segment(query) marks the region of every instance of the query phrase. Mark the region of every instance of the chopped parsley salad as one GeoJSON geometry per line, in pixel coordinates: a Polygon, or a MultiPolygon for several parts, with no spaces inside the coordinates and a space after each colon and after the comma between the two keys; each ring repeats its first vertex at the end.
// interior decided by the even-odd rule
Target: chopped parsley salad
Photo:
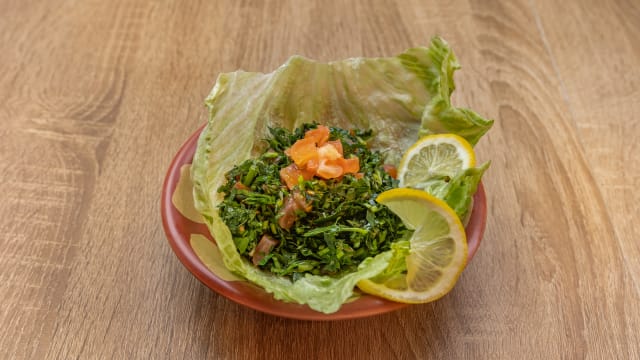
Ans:
{"type": "Polygon", "coordinates": [[[355,271],[363,260],[390,249],[391,242],[408,238],[410,232],[396,215],[375,200],[378,194],[397,186],[392,166],[385,165],[381,152],[368,150],[367,143],[372,131],[349,130],[312,124],[305,124],[293,131],[280,128],[270,128],[269,147],[259,158],[245,160],[225,175],[227,181],[217,190],[225,195],[219,206],[220,216],[231,231],[235,245],[240,254],[255,266],[279,276],[286,276],[295,281],[307,274],[336,276],[355,271]]]}

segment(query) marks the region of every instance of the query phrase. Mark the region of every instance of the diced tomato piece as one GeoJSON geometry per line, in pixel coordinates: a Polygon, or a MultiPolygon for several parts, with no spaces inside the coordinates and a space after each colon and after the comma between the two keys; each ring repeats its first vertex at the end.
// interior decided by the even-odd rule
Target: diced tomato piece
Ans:
{"type": "Polygon", "coordinates": [[[335,146],[329,143],[327,143],[318,148],[317,153],[318,151],[318,156],[320,159],[335,160],[339,158],[342,158],[342,155],[335,146]]]}
{"type": "Polygon", "coordinates": [[[306,164],[305,169],[305,171],[311,172],[313,176],[314,175],[318,168],[320,163],[318,157],[310,159],[306,164]]]}
{"type": "Polygon", "coordinates": [[[332,141],[327,141],[327,144],[329,144],[333,145],[341,156],[344,156],[343,147],[342,142],[339,140],[336,140],[332,141]]]}
{"type": "Polygon", "coordinates": [[[300,211],[307,212],[311,211],[312,208],[310,204],[307,203],[305,198],[299,191],[295,190],[285,199],[284,207],[280,210],[279,215],[278,223],[280,227],[284,229],[289,230],[294,223],[297,219],[297,215],[296,212],[300,211]]]}
{"type": "Polygon", "coordinates": [[[294,164],[280,171],[281,180],[291,189],[298,184],[298,179],[302,176],[304,180],[309,180],[316,176],[325,179],[341,179],[344,174],[349,173],[356,174],[360,170],[359,159],[356,157],[345,159],[343,145],[340,140],[328,141],[331,132],[327,126],[319,125],[317,128],[307,131],[304,138],[295,142],[285,153],[293,160],[294,164]]]}
{"type": "Polygon", "coordinates": [[[305,212],[308,212],[312,210],[312,206],[309,202],[308,204],[305,197],[299,190],[294,190],[291,195],[291,197],[295,203],[296,207],[296,210],[301,210],[305,212]]]}
{"type": "Polygon", "coordinates": [[[346,173],[356,173],[360,170],[359,163],[359,159],[356,157],[352,158],[346,159],[345,158],[341,158],[337,159],[338,164],[343,168],[343,172],[346,173]]]}
{"type": "Polygon", "coordinates": [[[362,179],[364,177],[364,173],[358,172],[354,174],[355,178],[358,179],[362,179]]]}
{"type": "Polygon", "coordinates": [[[291,147],[285,151],[285,154],[289,156],[299,167],[303,167],[310,159],[317,157],[317,149],[316,144],[314,139],[305,138],[297,141],[291,147]]]}
{"type": "Polygon", "coordinates": [[[393,178],[396,179],[397,177],[397,169],[394,165],[388,164],[384,164],[383,166],[383,170],[393,178]]]}
{"type": "Polygon", "coordinates": [[[305,180],[311,180],[316,174],[317,170],[319,166],[319,161],[317,157],[316,158],[310,159],[306,164],[304,168],[300,169],[302,175],[305,180]]]}
{"type": "Polygon", "coordinates": [[[250,188],[240,182],[236,182],[233,187],[236,189],[241,190],[250,190],[250,188]]]}
{"type": "Polygon", "coordinates": [[[336,178],[344,174],[343,169],[338,162],[338,160],[328,160],[324,159],[320,161],[320,165],[317,171],[317,175],[322,178],[327,179],[331,179],[336,178]]]}
{"type": "Polygon", "coordinates": [[[322,125],[318,125],[316,129],[308,130],[305,134],[305,139],[312,139],[317,146],[321,146],[328,141],[330,133],[330,129],[326,126],[322,125]]]}
{"type": "Polygon", "coordinates": [[[300,176],[305,180],[309,180],[313,178],[315,174],[315,170],[311,171],[306,169],[300,169],[296,164],[292,164],[280,170],[280,177],[281,181],[285,183],[288,188],[291,189],[295,186],[298,185],[300,176]]]}
{"type": "Polygon", "coordinates": [[[287,211],[285,207],[281,216],[278,220],[278,225],[282,228],[286,230],[288,230],[292,227],[294,223],[297,218],[294,211],[287,211]]]}
{"type": "Polygon", "coordinates": [[[298,184],[299,177],[301,173],[299,169],[295,164],[292,164],[280,170],[280,177],[281,181],[285,183],[288,188],[291,189],[298,184]]]}
{"type": "Polygon", "coordinates": [[[315,169],[312,170],[308,169],[301,169],[301,173],[304,180],[312,180],[315,175],[317,170],[315,169]]]}
{"type": "Polygon", "coordinates": [[[279,241],[270,236],[265,234],[261,238],[254,250],[254,253],[252,257],[252,261],[253,265],[258,266],[262,259],[271,252],[273,248],[279,244],[279,241]]]}

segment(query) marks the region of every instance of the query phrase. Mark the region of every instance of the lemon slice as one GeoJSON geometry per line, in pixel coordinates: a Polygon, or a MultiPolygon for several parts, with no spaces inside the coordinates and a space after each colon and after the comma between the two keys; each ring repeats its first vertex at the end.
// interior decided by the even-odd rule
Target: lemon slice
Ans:
{"type": "Polygon", "coordinates": [[[364,292],[398,302],[415,303],[423,303],[436,300],[450,291],[457,281],[466,264],[468,251],[465,231],[457,215],[446,203],[421,190],[406,188],[398,188],[382,192],[376,200],[389,208],[402,219],[406,226],[414,231],[409,242],[410,246],[409,253],[405,258],[407,271],[388,278],[375,277],[358,282],[358,287],[364,292]]]}
{"type": "Polygon", "coordinates": [[[439,134],[435,135],[429,135],[420,139],[406,151],[400,163],[398,171],[399,187],[408,187],[425,190],[435,181],[447,180],[452,178],[461,171],[475,166],[475,155],[472,146],[463,138],[454,134],[439,134]]]}

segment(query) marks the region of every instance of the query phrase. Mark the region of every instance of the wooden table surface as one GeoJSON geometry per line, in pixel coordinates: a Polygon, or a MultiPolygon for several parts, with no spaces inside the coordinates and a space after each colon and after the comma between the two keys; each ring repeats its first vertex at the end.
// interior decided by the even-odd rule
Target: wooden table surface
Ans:
{"type": "Polygon", "coordinates": [[[360,359],[465,358],[640,359],[640,191],[640,4],[636,1],[475,0],[331,1],[1,1],[0,6],[0,155],[0,359],[140,358],[221,359],[281,358],[360,359]],[[277,318],[242,307],[207,289],[182,266],[166,241],[159,213],[160,190],[166,169],[181,143],[207,119],[203,101],[220,72],[237,70],[272,71],[294,53],[325,61],[355,56],[389,56],[426,43],[436,33],[449,41],[463,67],[457,74],[454,102],[496,120],[493,128],[477,147],[478,158],[493,161],[485,180],[490,212],[483,244],[453,291],[442,300],[367,319],[333,322],[307,322],[277,318]]]}

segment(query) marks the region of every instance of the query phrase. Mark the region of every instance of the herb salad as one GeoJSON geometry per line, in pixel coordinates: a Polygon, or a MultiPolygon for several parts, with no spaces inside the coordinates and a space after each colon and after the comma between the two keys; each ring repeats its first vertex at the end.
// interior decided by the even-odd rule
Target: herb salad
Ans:
{"type": "MultiPolygon", "coordinates": [[[[323,63],[294,55],[271,73],[238,71],[220,74],[206,102],[209,119],[199,138],[191,169],[191,177],[194,187],[194,205],[202,216],[220,252],[227,269],[265,290],[279,300],[307,305],[312,309],[325,313],[335,312],[354,295],[355,286],[361,281],[383,275],[390,278],[404,271],[403,261],[408,250],[405,231],[397,223],[385,224],[386,236],[380,222],[390,220],[373,199],[380,190],[396,185],[379,167],[384,163],[399,166],[403,154],[423,135],[449,133],[460,135],[473,147],[494,123],[469,109],[453,107],[450,98],[455,86],[453,76],[459,65],[453,52],[443,39],[435,36],[428,46],[409,49],[393,57],[355,58],[323,63]],[[371,129],[372,135],[365,146],[362,142],[368,136],[365,132],[331,131],[332,139],[344,138],[342,158],[338,157],[335,164],[296,167],[305,161],[292,159],[304,153],[308,143],[292,149],[303,135],[302,125],[320,120],[337,129],[371,129]],[[353,153],[371,148],[371,155],[353,153]],[[356,205],[355,200],[361,196],[364,200],[356,205]],[[375,239],[368,236],[379,230],[375,239]],[[280,211],[294,208],[293,213],[280,211]]],[[[438,189],[443,199],[461,205],[455,209],[461,214],[467,213],[473,191],[483,172],[474,170],[438,189]]],[[[333,149],[327,147],[327,155],[336,156],[340,146],[336,143],[333,149]]]]}
{"type": "Polygon", "coordinates": [[[230,229],[235,244],[240,254],[255,265],[278,276],[290,276],[294,281],[306,274],[338,276],[342,274],[355,271],[363,260],[388,250],[392,242],[407,238],[410,233],[399,218],[386,207],[375,202],[376,195],[398,185],[385,169],[382,153],[368,149],[366,141],[371,137],[371,131],[356,130],[352,131],[331,127],[328,141],[339,141],[342,146],[344,158],[358,158],[360,172],[347,174],[333,179],[324,179],[317,176],[299,182],[290,189],[282,179],[281,172],[295,161],[285,153],[310,130],[318,128],[317,125],[305,124],[292,131],[281,128],[269,128],[268,150],[258,157],[246,160],[225,175],[226,183],[217,190],[225,195],[219,206],[221,218],[230,229]],[[298,208],[295,221],[281,221],[287,214],[287,205],[291,198],[296,198],[305,204],[306,211],[298,208]]]}

